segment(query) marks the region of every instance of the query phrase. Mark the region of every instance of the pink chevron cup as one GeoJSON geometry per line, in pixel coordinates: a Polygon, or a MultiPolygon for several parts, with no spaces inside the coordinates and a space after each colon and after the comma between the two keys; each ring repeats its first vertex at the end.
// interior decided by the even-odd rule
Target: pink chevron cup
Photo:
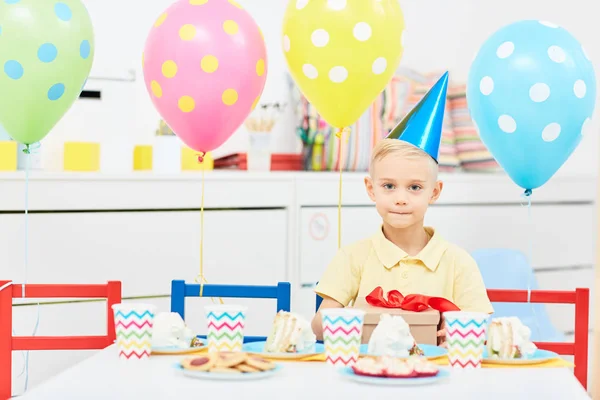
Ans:
{"type": "Polygon", "coordinates": [[[328,364],[338,367],[345,366],[350,366],[354,364],[358,361],[362,339],[362,333],[365,311],[353,308],[332,308],[321,310],[324,343],[326,360],[328,364]]]}
{"type": "Polygon", "coordinates": [[[459,369],[472,369],[481,367],[483,353],[485,346],[487,322],[490,315],[484,313],[453,311],[442,314],[445,320],[446,340],[448,347],[448,357],[450,365],[454,368],[459,369]]]}
{"type": "Polygon", "coordinates": [[[116,336],[116,342],[119,358],[126,360],[144,360],[148,359],[151,353],[151,347],[154,315],[156,307],[150,304],[116,304],[112,306],[114,317],[116,336]]]}
{"type": "Polygon", "coordinates": [[[241,351],[243,346],[244,332],[247,307],[239,305],[209,305],[205,307],[207,323],[207,343],[209,352],[234,351],[241,351]]]}

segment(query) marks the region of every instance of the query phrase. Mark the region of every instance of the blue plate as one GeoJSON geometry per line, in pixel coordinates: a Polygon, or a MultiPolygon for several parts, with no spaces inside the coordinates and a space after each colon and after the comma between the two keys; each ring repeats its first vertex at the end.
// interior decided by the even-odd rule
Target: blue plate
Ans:
{"type": "MultiPolygon", "coordinates": [[[[291,353],[268,353],[269,357],[274,358],[286,358],[293,359],[302,358],[313,355],[323,354],[325,350],[323,343],[316,343],[314,348],[307,352],[291,353]]],[[[435,359],[447,355],[447,349],[438,346],[422,344],[418,346],[423,350],[425,359],[435,359]]],[[[265,354],[264,349],[266,341],[245,343],[243,346],[242,351],[255,354],[265,354]]],[[[363,343],[360,347],[360,355],[368,355],[368,345],[363,343]]]]}
{"type": "Polygon", "coordinates": [[[513,359],[505,359],[489,358],[487,351],[487,348],[485,348],[483,354],[483,358],[482,362],[486,364],[519,365],[531,365],[543,363],[560,357],[557,353],[545,350],[537,349],[536,350],[533,355],[527,358],[513,359]]]}
{"type": "Polygon", "coordinates": [[[183,375],[187,377],[199,379],[212,380],[240,381],[265,379],[275,375],[283,368],[278,363],[275,368],[267,371],[247,373],[221,373],[189,370],[187,370],[182,367],[180,363],[177,363],[172,366],[178,370],[182,371],[183,375]]]}
{"type": "Polygon", "coordinates": [[[440,369],[437,375],[432,377],[401,378],[370,377],[355,374],[351,367],[345,367],[340,369],[339,368],[339,373],[345,378],[360,383],[376,385],[397,386],[407,386],[424,385],[436,383],[449,377],[451,373],[445,369],[440,369]]]}

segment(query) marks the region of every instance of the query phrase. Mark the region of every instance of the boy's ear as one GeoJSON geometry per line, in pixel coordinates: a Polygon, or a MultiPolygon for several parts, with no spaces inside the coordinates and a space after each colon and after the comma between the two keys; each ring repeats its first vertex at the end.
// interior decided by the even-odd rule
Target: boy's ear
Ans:
{"type": "Polygon", "coordinates": [[[441,194],[443,187],[443,182],[441,181],[436,181],[435,184],[433,192],[429,202],[429,204],[434,204],[439,198],[441,194]]]}
{"type": "Polygon", "coordinates": [[[369,196],[372,201],[375,201],[375,198],[373,184],[372,178],[369,176],[368,176],[364,178],[365,187],[369,196]]]}

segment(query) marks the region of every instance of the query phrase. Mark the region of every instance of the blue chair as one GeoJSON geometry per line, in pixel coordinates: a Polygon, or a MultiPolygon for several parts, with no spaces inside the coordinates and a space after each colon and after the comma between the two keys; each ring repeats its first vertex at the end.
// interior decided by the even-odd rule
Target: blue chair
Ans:
{"type": "MultiPolygon", "coordinates": [[[[291,308],[291,286],[289,282],[280,282],[275,286],[245,285],[231,285],[209,284],[203,285],[203,297],[239,298],[260,299],[277,299],[277,307],[276,312],[283,311],[289,312],[291,308]]],[[[182,280],[173,280],[171,292],[171,312],[177,312],[185,321],[185,297],[200,297],[200,284],[195,284],[187,283],[182,280]]],[[[244,342],[266,341],[266,337],[262,336],[244,336],[244,342]]],[[[206,336],[197,336],[201,338],[206,338],[206,336]]]]}
{"type": "MultiPolygon", "coordinates": [[[[471,253],[478,265],[487,289],[516,289],[526,290],[530,279],[531,281],[530,290],[539,289],[538,284],[533,275],[533,270],[524,254],[518,250],[508,249],[479,249],[471,253]]],[[[527,326],[531,329],[533,341],[552,342],[565,342],[565,335],[556,329],[549,318],[545,304],[535,303],[492,303],[494,310],[494,317],[516,316],[527,326]]]]}

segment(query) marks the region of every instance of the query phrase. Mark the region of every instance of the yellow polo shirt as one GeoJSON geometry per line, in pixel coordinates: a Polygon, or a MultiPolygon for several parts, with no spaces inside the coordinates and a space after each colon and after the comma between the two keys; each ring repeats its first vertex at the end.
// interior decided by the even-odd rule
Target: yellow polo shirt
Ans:
{"type": "Polygon", "coordinates": [[[445,298],[451,301],[464,311],[472,311],[492,313],[493,309],[487,295],[483,280],[475,260],[464,250],[444,240],[434,229],[427,227],[426,230],[431,237],[428,243],[417,256],[411,257],[385,237],[382,230],[370,238],[355,243],[340,249],[326,270],[315,290],[318,295],[330,297],[346,307],[357,298],[365,298],[376,286],[381,286],[385,293],[393,289],[399,290],[403,295],[418,294],[445,298]]]}

